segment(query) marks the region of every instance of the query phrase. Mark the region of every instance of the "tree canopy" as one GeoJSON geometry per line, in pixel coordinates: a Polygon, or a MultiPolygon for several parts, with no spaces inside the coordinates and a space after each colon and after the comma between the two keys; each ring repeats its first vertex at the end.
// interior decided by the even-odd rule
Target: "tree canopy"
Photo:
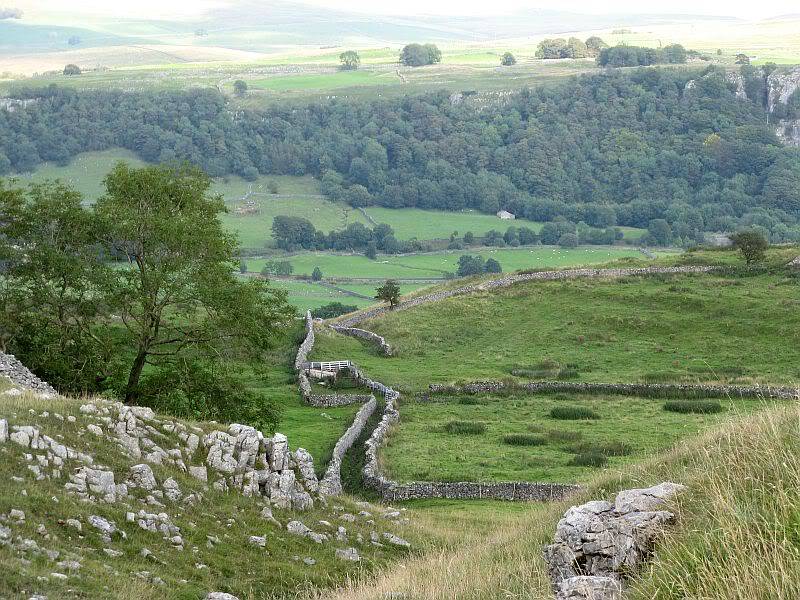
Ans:
{"type": "Polygon", "coordinates": [[[341,67],[344,70],[355,70],[359,68],[360,64],[360,58],[359,54],[355,51],[350,50],[348,51],[342,52],[339,56],[341,67]]]}
{"type": "Polygon", "coordinates": [[[421,66],[435,64],[441,62],[442,57],[441,52],[435,44],[423,44],[413,43],[405,46],[402,50],[400,56],[400,63],[406,66],[416,67],[421,66]]]}

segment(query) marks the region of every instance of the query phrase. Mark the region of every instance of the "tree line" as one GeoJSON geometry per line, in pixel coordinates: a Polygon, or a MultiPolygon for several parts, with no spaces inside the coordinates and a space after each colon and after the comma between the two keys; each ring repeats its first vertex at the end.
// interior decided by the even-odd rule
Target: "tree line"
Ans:
{"type": "Polygon", "coordinates": [[[334,99],[245,110],[229,108],[223,96],[214,90],[134,93],[67,90],[53,87],[19,92],[18,96],[39,100],[12,112],[0,110],[0,173],[31,170],[44,160],[64,164],[79,152],[123,146],[150,162],[190,161],[214,177],[232,173],[251,180],[261,174],[313,175],[320,178],[323,194],[355,206],[413,207],[448,210],[474,209],[491,214],[502,208],[533,221],[565,220],[598,228],[618,226],[648,227],[654,219],[666,220],[679,240],[698,240],[704,231],[729,231],[745,226],[762,226],[775,242],[793,238],[800,213],[800,159],[797,149],[781,147],[764,109],[765,76],[762,70],[743,65],[748,101],[738,100],[723,71],[710,68],[700,74],[677,69],[643,69],[579,77],[560,84],[521,90],[494,104],[452,103],[446,91],[394,99],[334,99]]]}

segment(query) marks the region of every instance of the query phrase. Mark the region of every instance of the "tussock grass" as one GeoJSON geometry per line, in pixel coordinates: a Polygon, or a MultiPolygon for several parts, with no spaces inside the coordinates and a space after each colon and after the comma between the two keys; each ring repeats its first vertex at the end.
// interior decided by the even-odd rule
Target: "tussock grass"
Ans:
{"type": "Polygon", "coordinates": [[[717,401],[680,400],[669,401],[664,404],[664,409],[671,412],[682,413],[712,414],[722,412],[725,408],[717,401]]]}
{"type": "MultiPolygon", "coordinates": [[[[511,513],[498,504],[495,513],[498,525],[490,531],[465,529],[464,538],[432,553],[402,561],[399,568],[389,569],[362,583],[349,582],[336,594],[310,596],[335,600],[382,600],[388,598],[486,600],[501,598],[536,600],[553,598],[541,553],[542,546],[552,540],[556,523],[567,507],[591,499],[612,498],[619,489],[649,486],[669,479],[690,486],[674,506],[679,521],[658,546],[650,565],[632,582],[626,597],[632,600],[699,598],[710,600],[738,600],[795,599],[800,588],[800,552],[798,548],[798,515],[800,511],[800,406],[794,405],[764,410],[752,416],[726,423],[624,471],[599,473],[582,493],[567,502],[535,506],[511,513]]],[[[438,518],[433,510],[426,527],[451,532],[460,524],[438,518]]],[[[465,519],[471,512],[469,506],[462,505],[465,519]]]]}
{"type": "Polygon", "coordinates": [[[548,444],[548,438],[540,435],[522,434],[510,434],[503,437],[503,442],[506,444],[520,446],[538,446],[548,444]]]}
{"type": "Polygon", "coordinates": [[[597,451],[589,451],[587,452],[583,452],[575,455],[569,464],[574,466],[589,467],[593,467],[597,468],[605,466],[608,462],[607,456],[601,452],[597,451]]]}
{"type": "Polygon", "coordinates": [[[575,406],[559,406],[551,409],[550,414],[551,418],[561,420],[596,420],[601,417],[594,411],[585,407],[575,406]]]}
{"type": "Polygon", "coordinates": [[[441,428],[443,432],[451,434],[463,434],[476,435],[485,433],[486,429],[486,425],[485,423],[470,421],[450,421],[441,428]]]}

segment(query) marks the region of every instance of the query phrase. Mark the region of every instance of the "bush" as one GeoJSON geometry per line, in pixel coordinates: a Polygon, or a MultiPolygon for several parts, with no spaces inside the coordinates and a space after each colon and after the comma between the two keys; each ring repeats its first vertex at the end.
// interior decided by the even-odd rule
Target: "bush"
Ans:
{"type": "Polygon", "coordinates": [[[674,401],[669,401],[664,404],[664,409],[671,412],[690,414],[688,413],[709,414],[722,412],[724,408],[719,402],[715,401],[691,400],[676,400],[674,401]]]}
{"type": "Polygon", "coordinates": [[[562,406],[558,407],[554,407],[550,412],[551,418],[562,420],[591,420],[600,419],[599,415],[590,409],[578,406],[562,406]]]}
{"type": "Polygon", "coordinates": [[[334,318],[355,311],[359,308],[354,305],[345,305],[339,302],[333,302],[317,308],[311,311],[312,317],[324,319],[334,318]]]}
{"type": "Polygon", "coordinates": [[[608,460],[604,454],[598,452],[589,452],[585,453],[576,454],[568,465],[573,466],[600,467],[606,466],[608,460]]]}
{"type": "Polygon", "coordinates": [[[539,446],[547,444],[547,438],[541,435],[521,434],[510,434],[503,437],[503,442],[510,445],[521,446],[539,446]]]}
{"type": "Polygon", "coordinates": [[[143,378],[138,390],[139,394],[138,403],[180,418],[246,423],[264,431],[274,431],[280,419],[280,406],[265,395],[254,392],[240,379],[220,365],[199,360],[181,363],[174,368],[157,369],[143,378]]]}
{"type": "Polygon", "coordinates": [[[472,435],[485,433],[486,429],[485,423],[470,421],[462,421],[454,420],[456,421],[451,421],[445,424],[442,429],[445,433],[456,434],[467,434],[472,435]]]}

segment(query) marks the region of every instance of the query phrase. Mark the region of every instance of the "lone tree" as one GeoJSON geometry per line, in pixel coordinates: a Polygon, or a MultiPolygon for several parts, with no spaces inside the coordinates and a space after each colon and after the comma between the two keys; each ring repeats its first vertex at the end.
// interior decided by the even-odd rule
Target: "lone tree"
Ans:
{"type": "Polygon", "coordinates": [[[381,286],[376,289],[375,299],[390,303],[389,304],[392,309],[399,303],[400,289],[399,285],[393,280],[389,279],[381,286]]]}
{"type": "Polygon", "coordinates": [[[237,96],[241,97],[245,95],[248,89],[248,86],[246,82],[242,80],[236,80],[233,85],[234,92],[237,96]]]}
{"type": "Polygon", "coordinates": [[[175,369],[186,354],[205,354],[217,357],[235,352],[242,355],[266,350],[295,311],[286,304],[284,292],[270,288],[264,280],[255,279],[243,281],[236,277],[238,245],[234,236],[225,231],[219,218],[225,207],[221,196],[209,196],[210,178],[191,166],[151,166],[135,170],[121,162],[107,176],[105,182],[107,193],[96,203],[95,212],[102,225],[103,243],[109,254],[121,260],[125,266],[114,270],[105,299],[116,314],[131,352],[120,356],[120,360],[129,360],[121,392],[126,402],[135,402],[141,393],[140,382],[146,365],[175,369]]]}
{"type": "Polygon", "coordinates": [[[348,50],[349,51],[342,52],[339,57],[341,65],[341,70],[357,70],[360,65],[360,56],[356,51],[348,50]]]}
{"type": "Polygon", "coordinates": [[[323,275],[321,269],[317,266],[316,265],[312,272],[311,279],[314,281],[319,281],[322,279],[323,275]]]}
{"type": "Polygon", "coordinates": [[[424,44],[413,43],[405,46],[401,52],[400,61],[402,65],[414,67],[435,64],[441,62],[442,57],[441,52],[435,44],[424,44]]]}
{"type": "Polygon", "coordinates": [[[82,71],[77,65],[73,64],[67,64],[63,70],[63,74],[68,76],[75,75],[80,75],[82,71]]]}
{"type": "Polygon", "coordinates": [[[497,274],[502,273],[502,268],[499,262],[492,258],[488,258],[484,266],[484,272],[492,274],[497,274]]]}
{"type": "Polygon", "coordinates": [[[516,59],[514,55],[510,52],[505,52],[501,58],[501,65],[506,66],[511,66],[516,64],[516,59]]]}
{"type": "Polygon", "coordinates": [[[744,230],[730,236],[735,248],[739,250],[748,265],[763,260],[765,256],[765,252],[770,245],[762,233],[756,230],[744,230]]]}

